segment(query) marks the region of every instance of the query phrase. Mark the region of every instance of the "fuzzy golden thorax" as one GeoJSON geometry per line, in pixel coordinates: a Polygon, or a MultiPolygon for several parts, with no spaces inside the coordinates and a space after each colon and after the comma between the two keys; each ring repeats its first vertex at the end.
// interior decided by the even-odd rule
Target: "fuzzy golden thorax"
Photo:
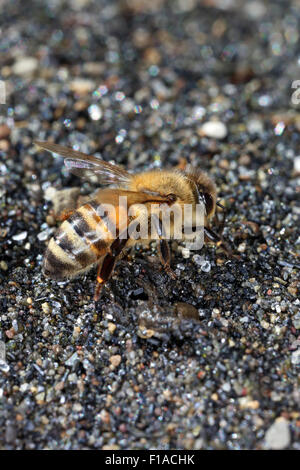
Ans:
{"type": "Polygon", "coordinates": [[[209,218],[214,215],[216,203],[216,187],[212,180],[203,172],[199,170],[195,170],[186,173],[175,170],[168,171],[162,170],[154,170],[133,175],[128,189],[132,191],[143,191],[156,193],[162,195],[174,194],[177,199],[177,203],[181,205],[186,204],[196,204],[203,201],[206,209],[206,216],[209,218]]]}

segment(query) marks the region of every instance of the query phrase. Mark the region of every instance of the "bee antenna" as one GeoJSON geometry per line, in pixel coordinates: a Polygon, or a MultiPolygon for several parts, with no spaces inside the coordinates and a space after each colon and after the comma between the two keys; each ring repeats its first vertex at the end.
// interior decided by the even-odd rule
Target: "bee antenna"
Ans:
{"type": "Polygon", "coordinates": [[[224,210],[226,209],[224,205],[223,205],[219,202],[217,200],[216,205],[220,207],[224,210]]]}

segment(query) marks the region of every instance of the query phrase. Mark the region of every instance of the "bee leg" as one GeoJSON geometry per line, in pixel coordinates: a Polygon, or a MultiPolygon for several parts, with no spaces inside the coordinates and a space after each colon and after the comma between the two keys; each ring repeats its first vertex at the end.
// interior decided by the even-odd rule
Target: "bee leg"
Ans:
{"type": "Polygon", "coordinates": [[[103,286],[111,276],[112,275],[115,264],[115,257],[110,254],[107,254],[104,259],[102,263],[99,264],[97,274],[97,282],[94,297],[94,301],[98,301],[99,299],[101,290],[103,286]]]}
{"type": "Polygon", "coordinates": [[[215,243],[220,243],[222,241],[220,236],[215,232],[211,229],[209,227],[205,226],[204,229],[205,234],[209,240],[215,243]]]}
{"type": "Polygon", "coordinates": [[[62,221],[64,221],[68,219],[75,211],[75,209],[71,209],[71,210],[66,209],[61,212],[61,213],[56,216],[57,220],[62,221]]]}
{"type": "Polygon", "coordinates": [[[157,234],[159,238],[157,241],[158,254],[161,262],[164,268],[167,273],[172,279],[176,279],[176,276],[173,270],[171,269],[170,264],[171,257],[170,255],[170,251],[168,243],[166,239],[161,237],[165,237],[165,231],[162,222],[159,217],[155,214],[152,216],[153,220],[157,234]]]}
{"type": "Polygon", "coordinates": [[[163,239],[161,239],[157,241],[157,245],[159,257],[164,269],[169,276],[173,279],[175,280],[177,278],[176,275],[170,266],[170,259],[171,259],[169,246],[167,240],[163,239]]]}
{"type": "Polygon", "coordinates": [[[95,292],[94,297],[94,302],[99,300],[101,290],[103,286],[110,278],[113,272],[116,262],[117,258],[120,254],[125,246],[127,242],[127,238],[122,237],[116,238],[112,244],[110,248],[110,252],[104,257],[102,264],[99,264],[97,275],[97,283],[95,292]]]}
{"type": "Polygon", "coordinates": [[[216,210],[214,217],[215,223],[217,227],[218,231],[218,233],[221,235],[223,233],[225,222],[226,214],[225,207],[222,205],[218,203],[217,204],[218,206],[222,208],[222,217],[220,220],[219,215],[219,214],[216,210]]]}
{"type": "Polygon", "coordinates": [[[231,249],[221,236],[215,232],[210,228],[206,226],[204,229],[205,234],[209,240],[217,244],[218,245],[222,245],[224,250],[228,256],[231,256],[232,255],[232,251],[231,249]]]}

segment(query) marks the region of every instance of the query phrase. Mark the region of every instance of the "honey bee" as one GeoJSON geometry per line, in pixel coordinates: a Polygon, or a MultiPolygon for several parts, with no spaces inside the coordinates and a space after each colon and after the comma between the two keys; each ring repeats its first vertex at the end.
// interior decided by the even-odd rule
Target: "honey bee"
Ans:
{"type": "MultiPolygon", "coordinates": [[[[124,249],[135,244],[140,240],[130,239],[127,232],[128,225],[135,221],[137,212],[133,211],[133,215],[129,216],[129,209],[133,207],[147,207],[151,205],[165,204],[168,206],[189,204],[193,206],[202,201],[205,213],[204,232],[207,240],[223,243],[221,236],[212,230],[209,225],[209,221],[216,215],[216,206],[219,205],[216,198],[216,186],[206,173],[200,170],[181,171],[177,169],[165,170],[156,169],[134,174],[128,172],[117,164],[111,164],[97,157],[88,155],[78,151],[52,143],[36,141],[35,144],[42,149],[63,156],[66,167],[73,174],[90,179],[95,177],[100,185],[117,185],[117,187],[100,189],[95,194],[91,200],[77,209],[69,213],[49,243],[43,260],[43,273],[53,279],[60,280],[73,277],[88,270],[94,265],[98,265],[96,286],[94,300],[98,300],[102,286],[108,281],[113,272],[117,259],[121,257],[124,249]],[[126,197],[127,207],[120,205],[120,196],[126,197]],[[117,209],[111,213],[105,209],[109,205],[117,209]]],[[[164,228],[161,218],[156,216],[155,220],[157,247],[160,260],[165,270],[172,278],[176,277],[170,266],[170,251],[168,242],[164,236],[164,228]]]]}

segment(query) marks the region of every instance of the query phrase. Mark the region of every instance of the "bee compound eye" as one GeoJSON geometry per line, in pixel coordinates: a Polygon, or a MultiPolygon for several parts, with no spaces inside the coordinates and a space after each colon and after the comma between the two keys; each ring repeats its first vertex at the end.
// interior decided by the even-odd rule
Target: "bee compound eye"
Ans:
{"type": "Polygon", "coordinates": [[[53,269],[52,268],[50,264],[49,266],[49,263],[44,262],[42,270],[43,274],[48,277],[51,277],[53,273],[53,269]]]}
{"type": "Polygon", "coordinates": [[[208,193],[204,193],[203,196],[204,196],[206,211],[208,215],[212,210],[213,208],[213,200],[212,196],[208,193]]]}
{"type": "Polygon", "coordinates": [[[171,193],[167,195],[168,201],[169,203],[173,203],[177,200],[177,196],[175,194],[171,193]]]}

